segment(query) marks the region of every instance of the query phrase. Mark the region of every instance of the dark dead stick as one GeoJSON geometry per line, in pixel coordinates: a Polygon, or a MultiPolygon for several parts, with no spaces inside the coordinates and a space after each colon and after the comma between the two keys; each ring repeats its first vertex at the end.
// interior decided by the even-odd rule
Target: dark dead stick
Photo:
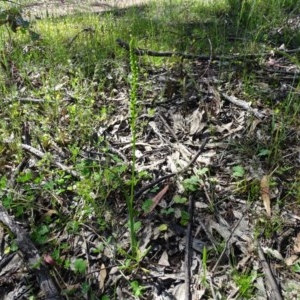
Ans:
{"type": "Polygon", "coordinates": [[[149,184],[137,191],[134,196],[135,198],[136,199],[142,195],[142,194],[156,185],[161,182],[167,179],[178,175],[187,171],[190,167],[197,159],[199,156],[203,151],[208,141],[209,137],[207,136],[206,136],[203,141],[200,147],[200,148],[193,159],[189,162],[187,166],[180,170],[180,171],[165,175],[155,180],[149,184]]]}
{"type": "Polygon", "coordinates": [[[44,264],[42,259],[39,254],[37,249],[30,239],[26,231],[19,226],[11,217],[0,202],[0,222],[6,226],[16,236],[16,240],[18,247],[28,262],[28,266],[32,272],[34,272],[38,283],[41,289],[45,296],[45,300],[62,300],[64,299],[60,294],[58,289],[55,283],[50,276],[48,270],[44,264]]]}
{"type": "MultiPolygon", "coordinates": [[[[145,55],[159,57],[171,57],[175,56],[187,59],[196,59],[206,61],[210,60],[211,57],[210,56],[200,55],[186,54],[177,52],[159,52],[151,50],[136,48],[132,50],[134,51],[134,53],[139,56],[143,56],[145,55]]],[[[128,43],[118,38],[116,41],[119,46],[127,50],[128,52],[130,49],[130,47],[128,43]]]]}
{"type": "Polygon", "coordinates": [[[191,232],[193,224],[194,203],[194,198],[192,194],[189,198],[189,205],[188,209],[189,217],[189,222],[187,227],[186,236],[185,260],[185,300],[191,300],[191,259],[193,251],[191,245],[192,245],[191,236],[191,232]]]}
{"type": "Polygon", "coordinates": [[[264,253],[260,245],[259,240],[257,245],[258,249],[258,253],[260,260],[260,262],[264,271],[265,277],[266,275],[267,286],[269,287],[269,291],[271,294],[270,298],[276,300],[282,300],[284,299],[281,294],[280,290],[276,281],[271,270],[269,265],[266,260],[265,257],[264,253]]]}
{"type": "MultiPolygon", "coordinates": [[[[145,55],[157,57],[179,57],[185,59],[192,59],[211,62],[211,60],[217,61],[222,60],[243,60],[246,58],[251,59],[258,58],[262,56],[267,55],[267,53],[257,54],[246,54],[227,56],[198,55],[181,53],[179,52],[161,52],[145,49],[138,48],[134,48],[133,50],[134,54],[138,55],[139,56],[143,56],[145,55]]],[[[119,38],[116,41],[119,46],[127,50],[128,51],[130,51],[130,47],[128,43],[119,38]]]]}
{"type": "Polygon", "coordinates": [[[240,224],[243,219],[246,212],[248,208],[248,207],[243,211],[242,216],[236,223],[233,228],[230,234],[225,243],[224,249],[223,250],[219,256],[219,257],[211,271],[213,277],[216,270],[223,258],[226,254],[226,250],[227,251],[230,244],[230,241],[234,234],[236,230],[240,224]]]}

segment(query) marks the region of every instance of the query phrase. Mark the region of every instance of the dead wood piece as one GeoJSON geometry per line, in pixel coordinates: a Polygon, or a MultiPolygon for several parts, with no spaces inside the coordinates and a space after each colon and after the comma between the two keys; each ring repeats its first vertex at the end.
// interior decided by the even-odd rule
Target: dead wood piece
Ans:
{"type": "MultiPolygon", "coordinates": [[[[67,173],[75,177],[76,178],[80,178],[80,175],[69,167],[64,165],[59,162],[54,160],[55,159],[51,159],[51,162],[59,168],[66,172],[67,173]]],[[[22,144],[21,147],[25,150],[36,156],[41,159],[45,157],[46,153],[43,152],[31,146],[26,144],[22,144]]]]}
{"type": "Polygon", "coordinates": [[[250,112],[256,117],[260,119],[261,119],[266,116],[265,115],[257,110],[257,109],[251,107],[251,103],[249,103],[243,100],[241,100],[234,96],[230,96],[224,93],[222,93],[222,96],[227,100],[233,104],[239,107],[240,107],[245,110],[250,112]]]}
{"type": "MultiPolygon", "coordinates": [[[[159,57],[171,57],[175,56],[180,57],[186,59],[195,59],[205,61],[209,61],[211,58],[211,56],[201,55],[186,54],[178,52],[161,52],[145,49],[138,48],[134,48],[133,50],[134,54],[138,55],[139,56],[143,56],[145,55],[159,57]]],[[[128,43],[118,38],[116,41],[119,46],[127,50],[128,52],[130,49],[130,47],[128,43]]],[[[215,57],[213,57],[213,59],[218,59],[215,57]]]]}
{"type": "Polygon", "coordinates": [[[10,216],[0,202],[0,222],[9,228],[10,231],[16,235],[17,244],[24,257],[28,263],[28,266],[32,272],[34,272],[38,283],[41,289],[45,296],[45,300],[62,300],[64,299],[61,295],[55,283],[49,274],[47,267],[43,263],[43,261],[39,254],[37,249],[30,239],[26,231],[19,226],[10,216]]]}
{"type": "Polygon", "coordinates": [[[278,300],[282,300],[284,299],[282,295],[281,294],[279,287],[274,277],[269,265],[266,260],[265,257],[264,253],[261,247],[259,241],[257,245],[258,249],[258,253],[262,267],[264,271],[266,278],[267,285],[271,294],[270,299],[278,300]]]}
{"type": "MultiPolygon", "coordinates": [[[[179,52],[160,52],[146,49],[138,48],[134,48],[133,51],[135,55],[142,56],[146,55],[150,56],[161,57],[172,57],[176,56],[181,58],[184,59],[193,59],[201,61],[206,61],[210,63],[213,61],[228,60],[232,60],[239,61],[247,59],[253,59],[258,58],[264,56],[270,55],[269,53],[253,54],[239,54],[228,56],[205,55],[201,55],[187,54],[179,52]]],[[[116,41],[119,46],[127,50],[128,51],[130,51],[130,47],[128,43],[117,37],[116,41]]]]}
{"type": "Polygon", "coordinates": [[[30,98],[17,98],[18,101],[23,102],[38,103],[44,103],[45,101],[44,99],[30,98]]]}

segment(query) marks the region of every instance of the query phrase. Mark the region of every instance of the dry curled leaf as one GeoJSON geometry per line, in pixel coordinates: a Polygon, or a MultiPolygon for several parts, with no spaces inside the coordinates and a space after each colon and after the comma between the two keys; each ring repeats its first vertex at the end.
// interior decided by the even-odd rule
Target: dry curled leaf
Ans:
{"type": "Polygon", "coordinates": [[[101,267],[101,269],[99,273],[98,280],[100,290],[103,290],[104,289],[104,285],[107,274],[107,271],[105,266],[102,262],[101,267]]]}
{"type": "Polygon", "coordinates": [[[293,249],[294,253],[299,254],[300,252],[300,233],[298,233],[296,238],[294,238],[294,244],[293,249]]]}
{"type": "Polygon", "coordinates": [[[285,262],[287,266],[291,266],[295,264],[298,260],[298,258],[299,260],[298,255],[294,255],[296,254],[292,255],[289,257],[285,258],[285,262]]]}
{"type": "Polygon", "coordinates": [[[158,264],[164,266],[170,266],[169,259],[167,252],[168,251],[164,251],[160,259],[159,260],[158,264]]]}
{"type": "Polygon", "coordinates": [[[204,119],[205,112],[204,110],[200,111],[199,109],[196,109],[193,113],[191,117],[190,124],[191,124],[190,129],[190,135],[192,135],[199,134],[204,128],[207,124],[203,119],[204,119]]]}
{"type": "Polygon", "coordinates": [[[271,217],[271,209],[270,196],[269,181],[269,177],[266,175],[264,175],[261,180],[260,187],[261,192],[261,196],[263,201],[264,206],[266,210],[267,216],[271,217]]]}
{"type": "Polygon", "coordinates": [[[163,197],[168,190],[169,189],[169,185],[167,184],[154,198],[153,196],[152,203],[152,204],[149,210],[144,215],[148,214],[153,211],[156,206],[157,206],[159,202],[163,197]]]}
{"type": "Polygon", "coordinates": [[[51,255],[47,254],[45,254],[43,258],[44,258],[44,262],[49,265],[56,266],[56,262],[55,261],[52,257],[51,255]]]}

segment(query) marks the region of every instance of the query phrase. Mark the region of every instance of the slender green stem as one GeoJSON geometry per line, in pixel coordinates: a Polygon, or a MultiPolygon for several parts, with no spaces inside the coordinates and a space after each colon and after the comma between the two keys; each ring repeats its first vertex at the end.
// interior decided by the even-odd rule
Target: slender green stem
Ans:
{"type": "Polygon", "coordinates": [[[130,93],[130,124],[132,136],[131,144],[132,146],[132,167],[131,182],[131,186],[130,197],[128,202],[129,220],[132,254],[135,255],[137,251],[137,243],[136,234],[134,226],[135,222],[134,217],[134,195],[136,180],[136,172],[135,168],[136,160],[136,127],[138,111],[137,106],[137,94],[138,72],[137,59],[134,53],[134,39],[131,39],[130,44],[130,63],[131,71],[130,84],[131,88],[130,93]]]}

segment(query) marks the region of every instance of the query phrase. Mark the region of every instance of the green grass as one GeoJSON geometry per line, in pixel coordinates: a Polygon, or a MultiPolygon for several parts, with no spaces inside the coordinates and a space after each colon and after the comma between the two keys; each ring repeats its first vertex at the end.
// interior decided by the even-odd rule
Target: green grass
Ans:
{"type": "MultiPolygon", "coordinates": [[[[140,270],[147,274],[147,266],[142,266],[147,251],[141,253],[139,249],[139,232],[143,224],[136,221],[142,213],[141,203],[135,202],[134,194],[141,181],[152,174],[139,173],[135,168],[138,150],[137,143],[146,134],[148,121],[156,115],[156,101],[152,93],[156,86],[148,80],[152,72],[165,69],[167,76],[193,69],[178,57],[165,58],[148,56],[136,56],[119,47],[116,42],[117,38],[130,42],[131,46],[155,50],[221,56],[227,56],[237,53],[246,57],[239,61],[222,59],[218,62],[212,61],[211,69],[218,70],[214,77],[219,80],[221,89],[227,84],[230,90],[242,99],[272,110],[273,114],[267,123],[256,124],[262,138],[258,139],[257,130],[250,131],[251,119],[240,140],[227,140],[229,163],[224,170],[228,185],[232,185],[231,196],[222,195],[215,201],[213,192],[205,191],[211,198],[209,213],[213,214],[217,206],[231,197],[241,198],[254,205],[260,201],[260,178],[262,174],[271,174],[272,190],[280,189],[282,194],[277,200],[280,207],[294,211],[300,203],[300,175],[295,161],[289,159],[290,155],[299,148],[299,85],[296,77],[291,82],[292,87],[283,91],[282,99],[274,99],[272,92],[281,88],[281,78],[273,77],[266,86],[256,69],[261,67],[261,57],[250,60],[245,55],[266,52],[284,43],[288,49],[296,48],[300,41],[300,32],[286,25],[288,19],[300,12],[299,2],[290,0],[254,1],[156,1],[143,6],[129,8],[121,13],[117,10],[99,14],[80,14],[31,21],[30,28],[41,36],[38,40],[32,41],[27,31],[18,30],[16,34],[4,25],[0,27],[0,59],[2,67],[0,74],[0,137],[0,195],[3,205],[20,221],[29,225],[32,240],[46,252],[51,252],[62,269],[74,272],[74,278],[82,283],[81,294],[87,295],[92,289],[86,275],[88,262],[79,255],[73,262],[68,255],[72,247],[65,241],[58,245],[56,240],[62,233],[79,237],[83,228],[90,225],[100,236],[102,231],[108,232],[104,244],[111,246],[117,243],[124,226],[130,233],[131,245],[120,245],[113,263],[123,268],[128,288],[134,296],[143,298],[146,284],[140,276],[134,277],[140,270]],[[111,148],[101,130],[116,128],[113,132],[117,135],[126,122],[131,129],[129,164],[117,153],[111,153],[111,148]],[[42,159],[33,158],[20,147],[26,137],[30,137],[30,144],[48,154],[42,159]],[[57,149],[62,149],[64,165],[72,166],[79,176],[75,179],[67,172],[53,166],[51,159],[59,159],[57,149]],[[123,106],[115,97],[121,90],[128,106],[123,106]],[[97,158],[82,154],[90,149],[100,152],[97,158]],[[37,98],[40,102],[26,101],[37,98]],[[127,209],[123,208],[127,198],[127,209]],[[243,88],[237,86],[242,82],[243,88]]],[[[192,174],[183,179],[184,199],[197,193],[207,181],[212,187],[218,179],[219,171],[208,166],[203,174],[192,174]]],[[[277,211],[270,221],[261,213],[252,212],[256,219],[254,232],[258,237],[264,230],[266,238],[285,230],[277,211]]],[[[250,298],[253,291],[254,269],[246,272],[233,272],[232,277],[241,297],[250,298]]],[[[214,253],[210,250],[209,255],[203,254],[203,281],[205,286],[214,253]]],[[[186,211],[185,203],[175,202],[164,211],[186,211]]],[[[299,55],[283,54],[293,65],[299,67],[299,55]]],[[[12,5],[4,1],[0,1],[0,7],[12,5]]],[[[182,78],[179,89],[184,90],[185,84],[182,78]]],[[[160,91],[157,99],[162,99],[164,91],[160,91]]],[[[95,246],[101,253],[102,245],[95,246]]],[[[94,291],[96,297],[102,293],[94,291]]],[[[198,82],[190,75],[191,81],[198,82]]]]}

